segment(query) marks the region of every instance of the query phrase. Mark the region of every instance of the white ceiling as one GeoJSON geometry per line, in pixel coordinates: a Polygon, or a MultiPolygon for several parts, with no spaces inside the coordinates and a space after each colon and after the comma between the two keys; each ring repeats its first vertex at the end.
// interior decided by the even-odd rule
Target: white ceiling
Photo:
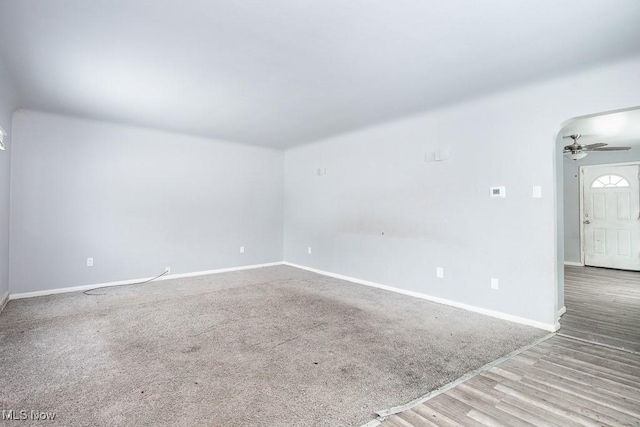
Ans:
{"type": "MultiPolygon", "coordinates": [[[[580,144],[606,143],[612,146],[629,146],[633,148],[640,147],[640,108],[635,109],[589,117],[580,118],[572,120],[562,129],[561,134],[564,136],[581,133],[580,144]]],[[[562,145],[569,145],[573,140],[565,138],[562,145]]]]}
{"type": "Polygon", "coordinates": [[[640,0],[399,0],[225,0],[0,0],[0,55],[19,86],[22,107],[127,123],[242,142],[281,147],[296,145],[497,90],[640,53],[640,0]]]}

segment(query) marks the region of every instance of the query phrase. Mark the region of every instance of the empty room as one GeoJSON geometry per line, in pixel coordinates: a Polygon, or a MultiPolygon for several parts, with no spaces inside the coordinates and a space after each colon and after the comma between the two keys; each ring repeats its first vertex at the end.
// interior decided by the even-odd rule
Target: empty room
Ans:
{"type": "Polygon", "coordinates": [[[640,2],[633,0],[345,1],[237,0],[0,0],[0,426],[100,426],[123,425],[420,427],[425,426],[640,426],[640,2]]]}

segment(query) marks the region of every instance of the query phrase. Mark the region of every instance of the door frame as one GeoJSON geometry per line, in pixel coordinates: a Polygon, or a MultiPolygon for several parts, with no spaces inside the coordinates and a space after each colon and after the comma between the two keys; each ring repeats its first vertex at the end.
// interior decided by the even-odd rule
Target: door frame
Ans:
{"type": "Polygon", "coordinates": [[[582,266],[585,266],[584,233],[584,211],[583,213],[584,205],[584,181],[583,177],[584,175],[583,168],[593,167],[608,166],[628,166],[635,165],[640,166],[640,161],[633,161],[631,162],[608,163],[585,165],[579,166],[579,216],[580,232],[579,236],[580,240],[580,258],[582,266]]]}

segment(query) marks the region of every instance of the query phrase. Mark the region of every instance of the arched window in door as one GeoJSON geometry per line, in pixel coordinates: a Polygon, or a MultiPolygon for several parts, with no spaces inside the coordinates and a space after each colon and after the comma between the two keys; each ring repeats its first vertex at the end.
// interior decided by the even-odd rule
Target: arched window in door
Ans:
{"type": "Polygon", "coordinates": [[[606,174],[608,175],[603,175],[595,179],[590,187],[595,189],[600,188],[616,188],[629,187],[629,182],[624,178],[618,175],[612,174],[606,174]]]}

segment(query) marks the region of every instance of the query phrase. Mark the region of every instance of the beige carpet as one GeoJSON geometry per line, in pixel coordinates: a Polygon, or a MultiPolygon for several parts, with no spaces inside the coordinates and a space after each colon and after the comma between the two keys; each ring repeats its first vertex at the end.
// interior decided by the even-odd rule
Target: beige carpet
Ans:
{"type": "MultiPolygon", "coordinates": [[[[546,334],[541,331],[458,309],[326,277],[284,266],[105,289],[103,297],[73,293],[11,301],[0,316],[0,399],[5,410],[55,411],[56,420],[45,425],[88,425],[342,426],[362,424],[372,419],[376,410],[404,403],[546,334]]],[[[21,420],[6,425],[29,425],[21,420]]]]}

